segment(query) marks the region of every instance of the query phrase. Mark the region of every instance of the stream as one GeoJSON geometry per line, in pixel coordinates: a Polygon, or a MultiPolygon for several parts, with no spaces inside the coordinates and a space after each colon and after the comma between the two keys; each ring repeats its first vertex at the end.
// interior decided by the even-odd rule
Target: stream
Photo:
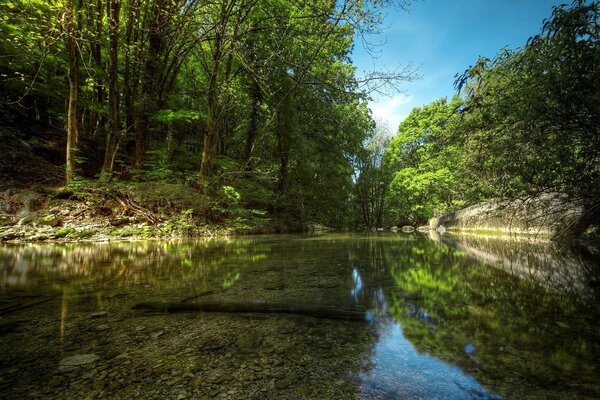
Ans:
{"type": "Polygon", "coordinates": [[[315,235],[288,235],[158,241],[91,243],[0,244],[0,398],[7,399],[306,399],[600,399],[600,259],[551,243],[470,236],[425,236],[417,233],[343,233],[315,235]],[[196,312],[170,313],[132,308],[142,302],[194,303],[201,302],[305,305],[366,311],[364,321],[346,321],[295,314],[230,312],[196,312]]]}

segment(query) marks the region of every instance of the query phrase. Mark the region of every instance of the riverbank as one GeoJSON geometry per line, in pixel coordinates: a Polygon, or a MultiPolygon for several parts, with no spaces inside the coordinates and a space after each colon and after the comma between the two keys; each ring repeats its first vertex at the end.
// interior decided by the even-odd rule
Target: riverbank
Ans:
{"type": "Polygon", "coordinates": [[[21,189],[8,189],[0,193],[0,242],[22,242],[55,241],[62,242],[85,241],[101,242],[105,241],[235,235],[240,234],[277,233],[301,230],[301,226],[297,226],[270,216],[266,211],[256,210],[241,204],[225,194],[219,197],[205,195],[199,191],[181,184],[155,183],[150,182],[121,184],[90,184],[84,182],[68,187],[21,189]]]}

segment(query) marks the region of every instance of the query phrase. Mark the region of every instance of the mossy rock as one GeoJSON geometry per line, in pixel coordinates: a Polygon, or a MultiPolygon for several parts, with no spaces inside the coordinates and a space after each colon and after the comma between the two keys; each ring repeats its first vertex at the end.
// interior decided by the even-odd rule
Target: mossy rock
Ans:
{"type": "Polygon", "coordinates": [[[39,216],[35,214],[30,214],[19,220],[18,225],[23,226],[38,224],[40,220],[39,216]]]}
{"type": "Polygon", "coordinates": [[[39,224],[54,227],[58,225],[59,224],[59,220],[57,216],[53,214],[50,214],[43,217],[39,219],[39,224]]]}
{"type": "Polygon", "coordinates": [[[76,231],[70,234],[69,237],[81,239],[86,238],[88,238],[92,236],[96,233],[96,231],[92,229],[84,229],[80,231],[76,231]]]}
{"type": "Polygon", "coordinates": [[[54,235],[55,238],[62,238],[67,236],[77,231],[72,227],[68,226],[70,227],[65,227],[61,229],[58,230],[54,235]]]}

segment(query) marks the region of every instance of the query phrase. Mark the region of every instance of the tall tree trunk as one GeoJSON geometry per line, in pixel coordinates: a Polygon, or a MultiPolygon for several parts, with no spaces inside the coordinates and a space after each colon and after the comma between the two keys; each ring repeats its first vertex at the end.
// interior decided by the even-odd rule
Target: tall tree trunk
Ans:
{"type": "Polygon", "coordinates": [[[67,33],[66,39],[69,64],[69,72],[68,76],[69,86],[69,97],[67,111],[67,133],[66,156],[66,184],[68,184],[75,178],[75,169],[74,165],[78,143],[79,133],[77,113],[78,103],[78,95],[79,75],[78,71],[79,65],[79,50],[76,42],[77,36],[74,17],[76,10],[74,9],[73,0],[68,0],[66,4],[65,17],[65,25],[67,33]]]}
{"type": "Polygon", "coordinates": [[[252,159],[252,153],[256,139],[258,135],[259,113],[260,109],[261,93],[260,87],[257,80],[254,78],[250,90],[252,102],[251,113],[250,111],[248,128],[243,157],[245,171],[250,172],[253,170],[252,159]]]}
{"type": "Polygon", "coordinates": [[[109,52],[108,75],[109,81],[108,128],[105,151],[104,162],[101,175],[103,179],[110,180],[113,172],[114,162],[119,145],[120,133],[119,95],[118,78],[118,44],[119,22],[120,0],[109,0],[108,8],[109,16],[109,39],[110,43],[109,52]]]}
{"type": "Polygon", "coordinates": [[[285,194],[287,186],[288,169],[289,157],[289,143],[288,136],[287,127],[282,124],[278,124],[276,128],[277,144],[277,151],[279,159],[278,186],[277,184],[278,195],[282,198],[285,194]]]}
{"type": "MultiPolygon", "coordinates": [[[[129,136],[137,133],[136,126],[136,113],[134,100],[137,89],[135,74],[136,68],[133,67],[137,64],[132,61],[132,46],[140,46],[141,44],[137,43],[134,36],[135,26],[139,18],[139,0],[130,0],[128,4],[127,15],[127,22],[125,40],[125,58],[124,79],[123,83],[124,87],[125,116],[126,120],[126,131],[129,136]]],[[[135,58],[135,52],[133,55],[135,58]]]]}
{"type": "Polygon", "coordinates": [[[209,78],[209,84],[207,96],[207,121],[206,128],[204,132],[202,157],[200,169],[200,183],[203,184],[209,176],[213,157],[215,149],[216,139],[218,139],[220,130],[220,120],[221,116],[218,98],[218,81],[223,53],[224,37],[230,10],[227,2],[223,2],[221,8],[220,27],[215,36],[214,50],[212,56],[213,62],[209,78]]]}

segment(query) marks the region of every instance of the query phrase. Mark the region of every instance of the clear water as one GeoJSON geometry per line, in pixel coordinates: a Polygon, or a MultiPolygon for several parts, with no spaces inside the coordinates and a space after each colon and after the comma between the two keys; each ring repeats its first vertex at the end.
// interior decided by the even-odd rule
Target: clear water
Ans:
{"type": "Polygon", "coordinates": [[[41,244],[0,246],[0,398],[93,398],[368,399],[600,399],[600,260],[550,244],[509,241],[478,237],[427,237],[411,234],[375,234],[333,233],[316,236],[267,236],[224,239],[88,244],[41,244]],[[235,313],[166,313],[131,309],[136,303],[149,302],[245,302],[367,309],[365,321],[344,321],[285,314],[235,313]],[[69,357],[84,354],[96,356],[77,366],[67,365],[69,357]]]}

